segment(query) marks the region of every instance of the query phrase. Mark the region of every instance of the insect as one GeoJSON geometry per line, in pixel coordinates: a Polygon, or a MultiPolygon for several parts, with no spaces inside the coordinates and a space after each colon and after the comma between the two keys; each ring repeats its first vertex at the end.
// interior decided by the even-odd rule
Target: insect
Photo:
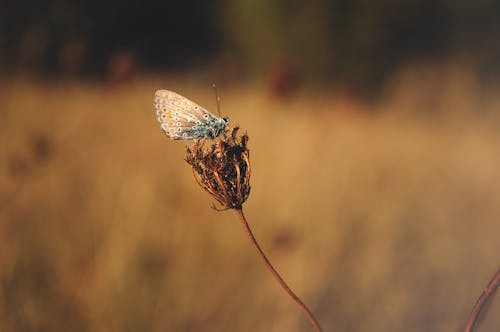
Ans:
{"type": "MultiPolygon", "coordinates": [[[[170,139],[181,140],[214,139],[226,131],[230,119],[223,117],[217,117],[202,107],[188,99],[174,92],[166,90],[156,90],[154,97],[154,105],[158,121],[166,134],[170,139]]],[[[220,100],[217,96],[218,109],[220,106],[220,100]]]]}

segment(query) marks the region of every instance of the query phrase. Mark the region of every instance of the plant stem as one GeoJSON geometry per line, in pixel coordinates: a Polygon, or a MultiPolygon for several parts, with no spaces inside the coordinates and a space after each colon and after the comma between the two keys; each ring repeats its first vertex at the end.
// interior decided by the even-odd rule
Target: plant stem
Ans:
{"type": "Polygon", "coordinates": [[[307,307],[301,300],[289,287],[275,269],[268,259],[259,245],[252,232],[244,214],[241,208],[235,210],[239,217],[251,242],[256,250],[259,256],[262,260],[268,269],[273,275],[278,282],[285,291],[297,304],[302,310],[305,314],[317,332],[322,332],[322,329],[318,322],[311,311],[307,307]]]}
{"type": "Polygon", "coordinates": [[[471,313],[466,325],[465,332],[472,332],[474,329],[479,316],[483,308],[495,291],[500,284],[500,270],[499,268],[479,297],[474,306],[471,313]]]}

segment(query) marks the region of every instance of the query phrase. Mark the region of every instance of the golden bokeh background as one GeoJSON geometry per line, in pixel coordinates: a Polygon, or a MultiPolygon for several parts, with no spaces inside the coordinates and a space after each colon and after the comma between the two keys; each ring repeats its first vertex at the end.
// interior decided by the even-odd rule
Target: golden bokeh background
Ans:
{"type": "MultiPolygon", "coordinates": [[[[256,257],[234,212],[218,212],[210,208],[214,200],[197,186],[184,159],[186,142],[168,140],[160,129],[152,106],[154,90],[161,88],[175,91],[216,112],[211,82],[218,80],[223,114],[248,133],[252,168],[252,193],[243,208],[258,240],[278,271],[315,314],[326,331],[461,331],[475,301],[499,265],[500,209],[500,98],[497,80],[483,77],[474,57],[459,52],[447,55],[416,58],[387,73],[375,87],[348,71],[342,75],[356,79],[331,82],[315,78],[315,69],[289,66],[279,53],[277,67],[239,58],[224,48],[209,65],[196,63],[178,69],[176,60],[163,67],[144,60],[133,49],[111,53],[101,73],[88,72],[79,65],[82,43],[62,46],[62,62],[54,67],[5,59],[0,84],[0,331],[311,331],[309,323],[256,257]]],[[[498,298],[482,320],[479,331],[497,331],[500,323],[498,298]]],[[[275,22],[271,11],[265,22],[275,22]]],[[[260,53],[250,59],[267,59],[260,53]]]]}

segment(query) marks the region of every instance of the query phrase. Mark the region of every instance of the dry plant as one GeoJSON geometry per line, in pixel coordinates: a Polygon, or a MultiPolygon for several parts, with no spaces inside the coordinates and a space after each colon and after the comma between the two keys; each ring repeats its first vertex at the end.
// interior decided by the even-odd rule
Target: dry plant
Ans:
{"type": "Polygon", "coordinates": [[[225,209],[229,209],[242,210],[242,206],[250,194],[250,172],[249,151],[247,147],[248,137],[245,133],[238,140],[238,126],[232,130],[231,135],[224,134],[220,140],[218,140],[208,148],[204,148],[205,140],[196,141],[192,148],[187,147],[187,152],[186,161],[191,165],[194,177],[200,186],[214,197],[221,205],[225,209]]]}
{"type": "Polygon", "coordinates": [[[316,331],[323,331],[313,314],[296,294],[289,287],[273,266],[261,248],[252,232],[247,220],[243,212],[243,205],[250,193],[250,168],[249,151],[247,147],[248,134],[238,135],[239,127],[234,127],[230,134],[225,133],[208,147],[205,146],[206,141],[196,141],[192,148],[187,148],[186,160],[191,166],[194,177],[199,185],[220,203],[222,209],[215,208],[219,210],[233,209],[238,216],[252,244],[265,265],[286,292],[304,312],[316,331]]]}
{"type": "Polygon", "coordinates": [[[482,312],[484,312],[486,306],[487,306],[496,290],[500,284],[500,269],[498,269],[484,289],[474,306],[471,313],[466,325],[465,332],[473,332],[476,326],[482,312]]]}

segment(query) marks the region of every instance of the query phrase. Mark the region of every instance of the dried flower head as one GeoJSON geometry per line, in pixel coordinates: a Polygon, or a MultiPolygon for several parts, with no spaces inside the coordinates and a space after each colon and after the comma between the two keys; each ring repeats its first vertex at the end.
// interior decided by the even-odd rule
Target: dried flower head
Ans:
{"type": "Polygon", "coordinates": [[[223,209],[234,209],[241,210],[243,204],[247,199],[250,193],[250,172],[249,151],[247,147],[248,137],[246,134],[238,135],[239,127],[234,127],[230,134],[225,133],[209,147],[204,146],[207,141],[196,141],[192,147],[187,147],[186,161],[191,165],[194,177],[200,186],[209,193],[222,205],[223,209]]]}

